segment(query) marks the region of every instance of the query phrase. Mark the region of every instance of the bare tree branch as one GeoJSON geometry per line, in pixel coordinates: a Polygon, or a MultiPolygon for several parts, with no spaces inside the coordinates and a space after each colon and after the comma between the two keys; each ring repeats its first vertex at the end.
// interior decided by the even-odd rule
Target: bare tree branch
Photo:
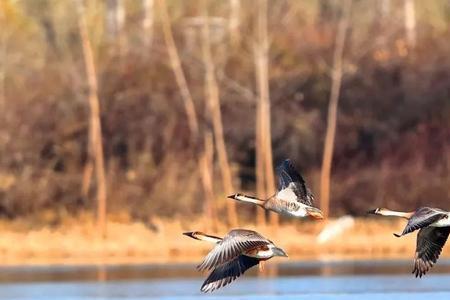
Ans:
{"type": "Polygon", "coordinates": [[[89,91],[88,99],[90,108],[90,124],[91,128],[90,133],[90,137],[91,149],[93,153],[96,174],[97,192],[97,219],[99,231],[102,237],[106,237],[106,180],[105,175],[104,160],[100,114],[100,106],[98,96],[98,89],[97,78],[92,48],[89,38],[87,29],[87,25],[84,8],[84,4],[82,0],[77,0],[76,2],[78,10],[78,25],[81,38],[83,52],[89,91]]]}
{"type": "Polygon", "coordinates": [[[231,0],[229,1],[230,5],[229,28],[230,40],[232,46],[235,47],[239,44],[240,38],[240,33],[239,29],[240,25],[240,19],[241,5],[240,0],[231,0]]]}
{"type": "Polygon", "coordinates": [[[204,134],[204,150],[202,155],[200,159],[200,169],[203,188],[205,195],[204,210],[207,224],[205,224],[205,229],[214,231],[217,227],[217,222],[216,207],[214,203],[214,194],[212,178],[213,178],[212,172],[213,158],[213,141],[212,134],[208,132],[204,134]]]}
{"type": "Polygon", "coordinates": [[[409,48],[414,48],[416,44],[416,26],[415,7],[414,0],[404,0],[404,12],[406,35],[407,40],[409,48]]]}
{"type": "Polygon", "coordinates": [[[352,0],[343,0],[342,5],[343,11],[339,23],[338,31],[336,36],[335,47],[333,58],[332,83],[328,111],[326,135],[325,137],[321,176],[320,198],[322,211],[326,219],[329,215],[330,181],[331,168],[336,128],[338,104],[342,78],[342,68],[343,54],[345,43],[347,30],[349,26],[352,0]]]}
{"type": "Polygon", "coordinates": [[[143,6],[144,16],[142,21],[142,25],[144,33],[144,43],[147,48],[147,50],[151,47],[153,43],[154,27],[154,0],[142,0],[143,2],[143,6]]]}
{"type": "Polygon", "coordinates": [[[197,140],[199,133],[199,129],[196,111],[195,110],[195,106],[191,94],[189,90],[184,72],[181,65],[180,59],[173,36],[168,13],[165,0],[158,0],[159,9],[164,37],[167,48],[169,54],[170,60],[177,84],[179,88],[184,104],[187,117],[193,141],[197,140]]]}
{"type": "MultiPolygon", "coordinates": [[[[220,107],[219,89],[218,86],[215,73],[215,66],[212,57],[211,49],[210,34],[206,1],[204,0],[202,4],[204,20],[202,30],[202,51],[205,67],[205,92],[212,118],[213,128],[217,153],[220,167],[223,186],[226,194],[230,194],[234,192],[232,180],[232,176],[224,139],[222,117],[220,107]]],[[[238,223],[235,205],[235,201],[228,201],[227,205],[228,221],[232,227],[236,227],[238,223]]]]}
{"type": "MultiPolygon", "coordinates": [[[[268,68],[268,47],[267,16],[268,5],[267,0],[260,0],[258,4],[258,17],[257,22],[258,42],[255,48],[255,59],[257,83],[259,94],[259,99],[257,113],[257,176],[263,176],[263,181],[257,178],[258,194],[264,194],[264,197],[268,197],[275,193],[275,182],[273,168],[272,146],[271,133],[270,102],[268,68]],[[264,189],[260,186],[264,183],[264,189]]],[[[272,226],[278,225],[278,214],[270,214],[270,221],[272,226]]]]}

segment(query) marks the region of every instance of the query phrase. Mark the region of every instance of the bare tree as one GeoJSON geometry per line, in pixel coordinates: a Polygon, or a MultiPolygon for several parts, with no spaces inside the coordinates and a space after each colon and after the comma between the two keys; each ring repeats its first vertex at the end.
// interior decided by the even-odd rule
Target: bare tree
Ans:
{"type": "Polygon", "coordinates": [[[126,48],[124,31],[123,31],[125,23],[125,8],[123,0],[106,0],[106,33],[109,40],[114,42],[117,44],[119,52],[123,52],[126,48]]]}
{"type": "Polygon", "coordinates": [[[203,188],[205,196],[204,211],[206,218],[205,230],[208,229],[214,231],[217,227],[216,207],[214,203],[214,195],[212,178],[213,178],[212,172],[213,158],[213,142],[212,135],[209,131],[204,134],[204,150],[200,159],[200,169],[203,188]]]}
{"type": "Polygon", "coordinates": [[[102,237],[106,237],[106,184],[104,164],[104,158],[102,142],[102,135],[100,115],[100,106],[98,96],[98,89],[97,78],[92,48],[89,38],[84,8],[84,4],[82,0],[76,0],[78,11],[78,25],[81,39],[89,93],[88,98],[90,109],[90,152],[93,156],[96,173],[97,193],[97,219],[99,231],[102,237]]]}
{"type": "Polygon", "coordinates": [[[329,213],[330,181],[331,168],[334,144],[336,130],[338,103],[341,86],[342,76],[342,68],[343,54],[345,43],[346,35],[349,24],[351,10],[352,0],[344,0],[342,3],[342,14],[340,18],[338,29],[335,42],[335,46],[333,58],[332,83],[328,109],[327,126],[325,139],[321,174],[321,181],[320,194],[321,208],[326,219],[329,213]]]}
{"type": "MultiPolygon", "coordinates": [[[[262,99],[260,96],[258,99],[256,111],[256,136],[255,140],[256,142],[255,146],[256,156],[256,166],[255,170],[256,174],[256,192],[258,198],[262,199],[266,196],[264,164],[264,153],[262,119],[263,121],[262,112],[262,99]]],[[[256,218],[257,223],[260,227],[266,225],[265,210],[257,206],[255,209],[257,213],[256,218]]]]}
{"type": "Polygon", "coordinates": [[[92,122],[89,122],[88,129],[88,137],[89,137],[87,142],[88,156],[83,169],[83,173],[81,191],[81,195],[83,199],[88,199],[89,192],[92,180],[92,174],[94,170],[94,161],[92,153],[93,153],[92,147],[92,136],[94,135],[93,131],[92,122]]]}
{"type": "MultiPolygon", "coordinates": [[[[263,197],[267,197],[275,193],[275,182],[273,168],[273,161],[272,152],[270,106],[268,67],[268,43],[267,20],[267,15],[268,5],[267,0],[260,0],[258,4],[258,15],[257,22],[258,42],[255,51],[256,78],[259,97],[257,112],[257,152],[257,176],[263,176],[263,180],[257,178],[257,185],[261,185],[264,181],[264,189],[258,187],[259,193],[264,193],[263,197]]],[[[270,218],[271,226],[278,225],[278,215],[271,213],[270,218]]]]}
{"type": "Polygon", "coordinates": [[[379,4],[380,8],[379,7],[380,13],[380,15],[383,20],[385,20],[388,16],[391,10],[391,0],[381,0],[379,4]]]}
{"type": "Polygon", "coordinates": [[[447,145],[446,149],[447,171],[447,197],[450,198],[450,145],[447,145]]]}
{"type": "Polygon", "coordinates": [[[125,19],[125,12],[124,5],[122,0],[106,0],[106,32],[109,38],[114,39],[118,38],[123,28],[125,19]]]}
{"type": "MultiPolygon", "coordinates": [[[[176,81],[182,97],[193,142],[196,143],[199,136],[199,127],[197,119],[197,115],[194,104],[182,67],[170,25],[170,19],[167,10],[165,0],[159,0],[158,2],[165,42],[168,50],[172,68],[175,75],[176,81]]],[[[214,195],[212,177],[213,179],[212,160],[213,153],[211,135],[209,132],[205,132],[203,137],[204,139],[204,148],[201,156],[196,158],[200,172],[200,176],[202,183],[203,191],[205,198],[205,211],[208,217],[213,217],[215,213],[215,207],[212,202],[215,197],[214,195]]],[[[212,225],[217,226],[214,222],[212,225]]]]}
{"type": "Polygon", "coordinates": [[[240,0],[231,0],[229,1],[230,5],[229,25],[229,29],[230,41],[232,46],[235,47],[239,44],[240,38],[240,29],[239,31],[240,24],[240,20],[241,4],[240,0]]]}
{"type": "MultiPolygon", "coordinates": [[[[193,144],[195,145],[199,136],[199,128],[194,103],[183,71],[175,42],[170,25],[170,20],[166,5],[165,0],[159,0],[158,2],[165,42],[168,50],[173,72],[174,72],[176,81],[182,97],[192,137],[193,144]]],[[[213,153],[212,138],[210,132],[204,132],[203,136],[204,146],[203,152],[196,158],[200,173],[205,201],[204,210],[209,220],[213,220],[211,224],[210,224],[213,228],[217,226],[215,219],[215,206],[213,202],[214,197],[213,180],[212,182],[213,174],[212,161],[213,153]]]]}
{"type": "MultiPolygon", "coordinates": [[[[4,107],[6,102],[5,82],[6,74],[6,54],[7,56],[6,48],[7,32],[4,27],[0,33],[0,111],[4,111],[4,107]]],[[[2,6],[0,6],[0,24],[3,24],[2,23],[6,25],[6,18],[4,10],[2,6]]]]}
{"type": "MultiPolygon", "coordinates": [[[[219,91],[215,71],[215,65],[212,57],[207,5],[205,0],[203,0],[202,4],[204,20],[202,30],[202,52],[205,68],[205,94],[208,101],[208,105],[211,114],[216,148],[218,156],[219,163],[224,191],[227,195],[234,192],[231,169],[230,167],[224,138],[222,116],[220,106],[220,100],[219,91]]],[[[235,227],[238,223],[235,204],[233,201],[227,201],[227,207],[228,219],[230,226],[235,227]]]]}
{"type": "MultiPolygon", "coordinates": [[[[375,16],[374,21],[374,27],[377,33],[376,40],[376,44],[380,50],[387,51],[388,37],[388,33],[387,29],[390,27],[389,23],[389,17],[391,9],[391,0],[381,0],[376,3],[376,8],[374,16],[375,16]]],[[[371,47],[367,47],[363,50],[365,54],[373,48],[371,47]]]]}
{"type": "Polygon", "coordinates": [[[416,44],[416,26],[415,7],[414,0],[404,0],[404,19],[405,23],[406,37],[408,45],[410,48],[414,48],[416,44]]]}
{"type": "Polygon", "coordinates": [[[171,29],[170,20],[167,10],[166,4],[165,0],[158,0],[159,10],[165,42],[167,47],[171,64],[175,77],[178,86],[183,100],[185,109],[192,138],[193,142],[197,140],[199,133],[199,129],[195,107],[191,94],[189,90],[184,72],[182,68],[181,63],[171,29]]]}
{"type": "Polygon", "coordinates": [[[144,43],[147,48],[147,49],[151,47],[153,42],[154,24],[154,0],[142,0],[143,2],[143,8],[144,16],[142,22],[143,31],[145,36],[144,39],[144,43]]]}

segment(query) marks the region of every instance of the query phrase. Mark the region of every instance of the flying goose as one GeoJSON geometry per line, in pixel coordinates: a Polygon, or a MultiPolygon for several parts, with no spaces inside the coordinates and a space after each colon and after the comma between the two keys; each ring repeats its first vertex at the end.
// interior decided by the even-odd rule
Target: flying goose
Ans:
{"type": "Polygon", "coordinates": [[[313,206],[314,197],[310,189],[306,187],[305,181],[299,173],[298,173],[290,160],[288,158],[276,168],[276,169],[279,180],[278,189],[275,195],[272,196],[267,199],[259,199],[255,197],[242,194],[234,194],[227,197],[242,202],[252,203],[260,206],[267,210],[273,211],[280,214],[296,217],[302,217],[311,216],[318,219],[323,219],[323,214],[319,209],[313,206]]]}
{"type": "Polygon", "coordinates": [[[417,277],[421,277],[427,273],[437,261],[450,233],[450,213],[437,208],[422,207],[413,212],[400,212],[382,208],[378,208],[368,212],[370,213],[385,216],[392,216],[404,218],[408,220],[407,224],[402,233],[398,234],[394,233],[397,238],[419,229],[417,236],[416,253],[415,252],[414,267],[412,272],[417,277]]]}
{"type": "Polygon", "coordinates": [[[282,249],[275,246],[271,241],[254,231],[242,229],[234,229],[222,238],[210,235],[200,232],[185,232],[183,234],[194,239],[205,241],[216,244],[216,245],[207,255],[201,264],[196,268],[201,271],[212,271],[201,286],[201,291],[206,293],[211,292],[224,286],[235,280],[247,270],[258,264],[275,256],[280,256],[287,257],[287,255],[282,249]]]}

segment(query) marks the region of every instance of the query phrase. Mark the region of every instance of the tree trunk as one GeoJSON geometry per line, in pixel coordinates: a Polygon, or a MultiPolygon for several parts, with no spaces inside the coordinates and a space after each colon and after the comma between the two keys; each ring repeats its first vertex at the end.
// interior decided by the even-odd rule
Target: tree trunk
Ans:
{"type": "MultiPolygon", "coordinates": [[[[264,108],[263,110],[264,102],[262,84],[263,79],[261,79],[260,74],[260,53],[259,49],[260,45],[255,46],[254,52],[255,56],[256,82],[258,90],[258,97],[256,111],[256,135],[255,139],[256,165],[255,171],[256,173],[256,190],[258,198],[265,199],[267,195],[266,191],[265,180],[265,157],[264,152],[265,148],[264,139],[264,108]]],[[[259,226],[266,226],[266,215],[265,210],[259,207],[256,207],[257,217],[256,221],[259,226]]],[[[256,27],[259,29],[259,26],[256,27]]]]}
{"type": "Polygon", "coordinates": [[[199,129],[195,107],[191,94],[188,87],[187,83],[181,64],[176,45],[174,40],[170,23],[170,19],[168,14],[166,5],[165,0],[158,0],[160,14],[165,42],[167,47],[171,64],[175,77],[178,86],[183,100],[186,113],[191,134],[192,141],[196,142],[199,135],[199,129]]]}
{"type": "Polygon", "coordinates": [[[321,208],[325,218],[327,218],[329,214],[330,178],[333,152],[336,129],[337,117],[338,101],[340,92],[342,77],[342,61],[347,29],[348,29],[351,9],[352,0],[345,0],[342,2],[343,10],[339,24],[338,31],[336,37],[333,59],[332,84],[329,102],[326,134],[325,139],[321,175],[321,183],[320,194],[321,208]]]}
{"type": "Polygon", "coordinates": [[[144,34],[144,44],[146,48],[147,49],[151,48],[153,42],[154,26],[154,0],[143,0],[143,8],[144,16],[142,21],[142,25],[144,34]]]}
{"type": "Polygon", "coordinates": [[[449,144],[446,148],[447,167],[447,198],[450,198],[450,146],[449,144]]]}
{"type": "Polygon", "coordinates": [[[98,87],[94,59],[91,45],[88,34],[86,18],[85,17],[84,5],[82,0],[77,0],[78,15],[78,25],[81,39],[89,91],[88,100],[90,108],[90,127],[91,125],[90,136],[91,148],[93,151],[94,162],[96,174],[97,192],[97,219],[99,232],[102,237],[106,237],[106,185],[103,150],[100,114],[100,106],[98,96],[98,87]]]}
{"type": "MultiPolygon", "coordinates": [[[[0,111],[4,112],[6,101],[5,81],[6,79],[6,60],[7,62],[6,54],[7,56],[6,47],[6,33],[4,28],[0,33],[0,111]]],[[[0,24],[6,24],[6,18],[5,13],[2,7],[0,7],[0,24]]]]}
{"type": "MultiPolygon", "coordinates": [[[[171,29],[169,16],[167,10],[165,0],[158,0],[159,9],[165,42],[168,50],[171,64],[179,90],[183,100],[186,113],[191,134],[191,138],[193,145],[196,145],[199,134],[199,127],[194,103],[183,71],[178,53],[171,29]]],[[[208,215],[214,216],[215,212],[215,207],[211,201],[215,198],[214,194],[212,177],[213,179],[212,160],[213,153],[211,137],[207,131],[204,136],[204,149],[201,157],[196,157],[197,162],[203,189],[203,193],[205,198],[205,210],[208,215]]],[[[213,221],[212,225],[217,227],[217,222],[213,221]]]]}
{"type": "Polygon", "coordinates": [[[239,31],[240,23],[240,17],[241,5],[240,0],[230,0],[230,7],[229,24],[229,28],[230,42],[232,46],[233,47],[237,47],[240,41],[240,29],[239,31]]]}
{"type": "Polygon", "coordinates": [[[213,152],[213,143],[212,134],[208,132],[204,134],[204,149],[200,162],[201,169],[200,169],[203,188],[205,194],[204,211],[205,216],[207,224],[205,224],[204,229],[205,230],[215,231],[217,228],[217,220],[216,207],[214,203],[214,195],[212,178],[213,152]]]}
{"type": "Polygon", "coordinates": [[[374,24],[374,29],[373,33],[377,36],[377,42],[379,49],[384,51],[388,51],[387,44],[388,46],[388,30],[387,30],[390,26],[388,22],[391,8],[390,0],[382,0],[377,3],[374,24]]]}
{"type": "Polygon", "coordinates": [[[379,2],[380,8],[380,16],[382,20],[386,20],[390,13],[391,9],[391,0],[381,0],[380,4],[379,2]]]}
{"type": "Polygon", "coordinates": [[[83,200],[87,200],[89,196],[89,191],[91,186],[92,176],[94,168],[94,153],[92,145],[92,138],[93,134],[92,129],[92,122],[90,122],[88,128],[87,154],[87,159],[84,166],[83,171],[82,185],[81,189],[81,193],[83,200]]]}
{"type": "MultiPolygon", "coordinates": [[[[255,170],[256,172],[256,187],[257,197],[263,199],[266,197],[264,163],[264,152],[262,120],[263,120],[262,111],[262,107],[261,98],[259,96],[256,111],[256,138],[255,136],[256,166],[255,170]]],[[[257,206],[256,208],[256,221],[259,226],[266,226],[265,210],[257,206]]]]}
{"type": "Polygon", "coordinates": [[[407,43],[410,48],[414,48],[416,44],[416,26],[415,7],[414,0],[404,0],[404,17],[407,43]]]}
{"type": "MultiPolygon", "coordinates": [[[[204,19],[202,31],[202,52],[205,68],[205,91],[206,97],[212,118],[213,127],[216,149],[218,155],[219,163],[224,191],[228,195],[234,192],[232,180],[232,176],[224,139],[222,117],[220,107],[219,89],[218,86],[215,73],[215,66],[212,57],[211,49],[210,34],[206,1],[203,0],[202,6],[204,19]]],[[[238,223],[235,204],[235,201],[227,201],[227,207],[228,221],[231,227],[236,227],[238,223]]]]}
{"type": "MultiPolygon", "coordinates": [[[[259,93],[259,108],[257,109],[259,113],[259,118],[257,118],[259,129],[257,132],[261,136],[257,138],[259,150],[257,149],[257,167],[257,176],[264,176],[263,177],[265,198],[272,196],[275,192],[275,182],[273,168],[273,163],[271,137],[270,99],[269,90],[268,63],[268,43],[267,20],[267,15],[268,5],[267,0],[260,0],[258,7],[258,18],[257,22],[258,42],[255,51],[255,59],[257,78],[257,85],[259,93]],[[261,169],[263,169],[262,174],[260,175],[261,169]]],[[[277,226],[278,222],[278,214],[270,214],[270,222],[272,226],[277,226]]]]}
{"type": "Polygon", "coordinates": [[[125,12],[124,5],[122,0],[106,0],[106,11],[107,9],[106,16],[107,34],[109,38],[114,39],[112,40],[119,38],[124,26],[125,18],[125,12]]]}

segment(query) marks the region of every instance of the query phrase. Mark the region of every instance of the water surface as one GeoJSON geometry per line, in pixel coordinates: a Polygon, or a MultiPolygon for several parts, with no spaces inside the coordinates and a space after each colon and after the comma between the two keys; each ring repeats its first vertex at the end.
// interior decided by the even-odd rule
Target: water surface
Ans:
{"type": "Polygon", "coordinates": [[[203,299],[258,299],[262,300],[285,299],[404,299],[412,300],[430,297],[434,299],[450,299],[450,260],[442,260],[425,278],[417,279],[410,274],[412,261],[402,261],[314,262],[293,262],[276,265],[270,264],[264,276],[259,275],[256,269],[249,272],[232,284],[211,294],[204,294],[198,291],[205,276],[195,271],[195,266],[190,264],[178,265],[101,266],[72,266],[6,267],[0,268],[0,299],[72,299],[76,300],[99,299],[172,299],[176,300],[203,299]]]}

